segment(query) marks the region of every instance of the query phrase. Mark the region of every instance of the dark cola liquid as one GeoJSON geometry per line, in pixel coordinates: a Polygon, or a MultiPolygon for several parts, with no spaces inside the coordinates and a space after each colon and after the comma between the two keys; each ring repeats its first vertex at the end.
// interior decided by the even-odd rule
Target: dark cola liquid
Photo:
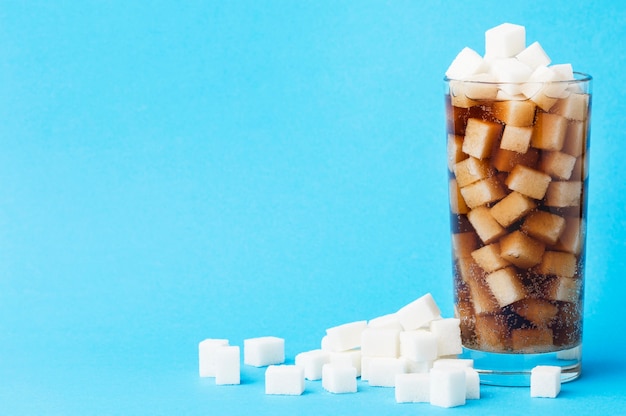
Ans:
{"type": "Polygon", "coordinates": [[[505,101],[480,100],[454,107],[452,96],[445,95],[446,105],[450,194],[450,219],[452,238],[455,313],[460,320],[463,343],[468,348],[492,352],[517,353],[540,353],[567,349],[580,345],[582,338],[582,325],[585,242],[588,137],[589,131],[589,96],[555,100],[553,106],[509,105],[505,101]]]}

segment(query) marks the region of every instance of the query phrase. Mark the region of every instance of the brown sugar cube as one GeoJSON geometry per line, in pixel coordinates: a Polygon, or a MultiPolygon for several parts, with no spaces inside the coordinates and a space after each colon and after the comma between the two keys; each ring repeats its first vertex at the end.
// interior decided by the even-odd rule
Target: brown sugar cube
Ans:
{"type": "Polygon", "coordinates": [[[461,339],[462,339],[464,344],[471,344],[475,343],[475,316],[473,306],[470,301],[458,301],[454,307],[454,316],[460,320],[461,339]]]}
{"type": "Polygon", "coordinates": [[[549,245],[554,245],[565,228],[565,219],[561,216],[544,211],[535,211],[527,216],[520,229],[533,237],[549,245]]]}
{"type": "Polygon", "coordinates": [[[490,208],[490,213],[502,227],[507,227],[524,217],[529,212],[537,206],[532,200],[521,194],[514,191],[509,194],[490,208]]]}
{"type": "Polygon", "coordinates": [[[460,191],[467,205],[472,209],[502,199],[506,194],[502,186],[496,177],[490,177],[476,182],[464,187],[462,187],[460,191]]]}
{"type": "Polygon", "coordinates": [[[519,127],[510,125],[506,125],[503,132],[500,144],[500,148],[521,153],[526,153],[529,147],[531,138],[533,131],[532,127],[519,127]]]}
{"type": "Polygon", "coordinates": [[[523,165],[532,168],[536,166],[539,158],[539,152],[535,149],[530,147],[526,153],[520,153],[513,151],[500,148],[497,148],[492,156],[491,160],[494,167],[501,172],[511,172],[516,165],[523,165]]]}
{"type": "Polygon", "coordinates": [[[576,274],[577,268],[577,259],[575,255],[567,252],[551,251],[545,251],[541,262],[536,269],[538,273],[549,275],[555,275],[561,277],[573,278],[576,274]]]}
{"type": "Polygon", "coordinates": [[[457,258],[456,263],[456,271],[458,275],[462,282],[466,283],[472,280],[481,280],[486,275],[484,271],[476,262],[471,256],[457,258]]]}
{"type": "Polygon", "coordinates": [[[526,298],[517,302],[512,305],[512,310],[519,315],[538,326],[545,326],[554,319],[558,312],[558,308],[553,304],[545,300],[530,298],[526,298]]]}
{"type": "Polygon", "coordinates": [[[520,231],[515,231],[500,239],[500,249],[501,257],[513,264],[523,269],[527,269],[540,263],[545,249],[544,244],[526,235],[520,231]]]}
{"type": "Polygon", "coordinates": [[[516,165],[508,176],[505,182],[509,189],[516,191],[522,194],[535,199],[542,199],[545,195],[552,178],[544,173],[522,165],[516,165]]]}
{"type": "Polygon", "coordinates": [[[471,275],[466,282],[469,289],[471,300],[473,304],[474,311],[476,314],[489,313],[499,310],[499,304],[491,292],[484,278],[476,275],[471,275]]]}
{"type": "Polygon", "coordinates": [[[499,243],[491,243],[493,244],[486,245],[472,252],[471,255],[478,265],[485,271],[489,273],[508,266],[510,263],[500,257],[499,243]]]}
{"type": "Polygon", "coordinates": [[[542,157],[539,167],[540,169],[552,177],[558,179],[565,180],[569,179],[572,174],[573,169],[577,159],[569,154],[556,151],[554,152],[545,152],[542,157]]]}
{"type": "Polygon", "coordinates": [[[500,307],[504,307],[524,298],[526,294],[524,287],[513,267],[508,267],[488,274],[485,279],[491,292],[498,302],[500,307]]]}
{"type": "Polygon", "coordinates": [[[584,154],[577,158],[571,173],[570,180],[579,180],[583,181],[587,178],[588,174],[588,167],[587,163],[588,159],[587,154],[584,154]]]}
{"type": "Polygon", "coordinates": [[[516,352],[535,353],[552,350],[553,344],[553,333],[551,329],[547,328],[517,328],[512,330],[511,331],[511,339],[512,347],[516,352]]]}
{"type": "Polygon", "coordinates": [[[481,206],[470,211],[467,215],[469,221],[476,231],[480,239],[486,244],[493,242],[505,234],[506,230],[492,217],[487,207],[481,206]]]}
{"type": "Polygon", "coordinates": [[[577,121],[570,121],[568,125],[562,151],[576,157],[580,156],[584,152],[586,145],[586,130],[587,126],[585,122],[577,121]]]}
{"type": "Polygon", "coordinates": [[[475,332],[479,349],[484,351],[499,352],[503,352],[510,349],[509,332],[506,322],[503,316],[499,315],[477,315],[475,318],[475,332]]]}
{"type": "Polygon", "coordinates": [[[578,255],[582,252],[582,247],[584,242],[585,230],[585,223],[580,217],[565,217],[565,227],[554,247],[556,250],[563,251],[578,255]]]}
{"type": "Polygon", "coordinates": [[[468,157],[462,151],[462,147],[463,137],[459,135],[451,134],[448,135],[447,146],[448,167],[451,173],[455,164],[468,157]]]}
{"type": "Polygon", "coordinates": [[[581,201],[582,185],[582,181],[556,181],[549,184],[546,194],[545,205],[553,207],[566,207],[579,206],[581,201]]]}
{"type": "Polygon", "coordinates": [[[479,159],[482,159],[488,157],[496,140],[498,140],[501,134],[503,126],[497,123],[471,118],[468,121],[462,148],[463,152],[479,159]]]}
{"type": "Polygon", "coordinates": [[[453,255],[456,258],[471,257],[471,252],[478,248],[479,242],[477,237],[474,232],[463,232],[461,233],[453,233],[451,236],[453,255]]]}
{"type": "Polygon", "coordinates": [[[450,179],[449,189],[449,193],[450,209],[453,214],[466,214],[470,211],[460,192],[460,189],[455,179],[450,179]]]}
{"type": "Polygon", "coordinates": [[[556,301],[561,301],[574,303],[579,301],[580,297],[582,282],[580,279],[565,277],[558,277],[552,281],[548,289],[547,298],[556,301]]]}
{"type": "Polygon", "coordinates": [[[493,108],[493,112],[496,117],[508,126],[524,127],[531,126],[533,123],[535,115],[536,104],[534,102],[527,100],[509,100],[505,101],[499,101],[494,103],[493,108]]]}
{"type": "Polygon", "coordinates": [[[544,150],[561,150],[564,142],[567,128],[567,119],[556,114],[546,113],[538,113],[531,140],[531,145],[536,148],[544,150]]]}
{"type": "Polygon", "coordinates": [[[531,100],[542,110],[548,112],[556,103],[558,99],[549,95],[542,91],[541,91],[536,94],[532,96],[531,100]]]}
{"type": "Polygon", "coordinates": [[[477,181],[488,177],[490,173],[489,164],[485,161],[470,156],[469,157],[454,164],[453,169],[456,179],[461,188],[477,181]]]}
{"type": "Polygon", "coordinates": [[[588,112],[589,96],[588,94],[583,94],[575,93],[569,95],[567,98],[559,99],[555,105],[551,108],[551,112],[559,115],[571,120],[581,121],[586,120],[588,112]]]}

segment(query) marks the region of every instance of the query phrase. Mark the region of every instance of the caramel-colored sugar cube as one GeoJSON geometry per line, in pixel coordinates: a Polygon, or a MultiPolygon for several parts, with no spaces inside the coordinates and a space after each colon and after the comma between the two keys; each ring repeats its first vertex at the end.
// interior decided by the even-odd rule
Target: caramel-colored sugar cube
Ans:
{"type": "Polygon", "coordinates": [[[531,145],[536,148],[544,150],[551,150],[555,151],[560,150],[563,146],[567,129],[567,119],[556,114],[546,113],[538,113],[531,140],[531,145]]]}
{"type": "Polygon", "coordinates": [[[523,165],[531,168],[536,167],[539,157],[539,152],[535,149],[530,147],[526,153],[520,153],[500,148],[497,148],[493,154],[491,160],[494,167],[501,172],[511,172],[516,165],[523,165]]]}
{"type": "Polygon", "coordinates": [[[453,167],[453,171],[460,187],[464,187],[477,181],[488,177],[490,173],[489,165],[485,160],[481,160],[470,156],[470,157],[456,163],[453,167]]]}
{"type": "Polygon", "coordinates": [[[553,207],[566,207],[579,206],[581,201],[582,185],[582,181],[556,181],[549,184],[546,194],[545,205],[553,207]]]}
{"type": "Polygon", "coordinates": [[[485,279],[489,287],[491,292],[498,302],[500,307],[504,307],[524,298],[526,294],[524,287],[512,266],[489,273],[485,279]]]}
{"type": "Polygon", "coordinates": [[[526,235],[520,231],[514,231],[500,239],[500,254],[502,258],[519,267],[525,269],[536,265],[540,263],[546,246],[542,243],[526,235]]]}
{"type": "Polygon", "coordinates": [[[539,167],[543,171],[556,179],[565,180],[569,179],[572,174],[573,169],[577,159],[571,155],[557,151],[552,152],[547,152],[543,154],[539,167]]]}
{"type": "Polygon", "coordinates": [[[570,121],[568,125],[562,151],[571,155],[577,157],[583,154],[586,146],[586,130],[587,126],[585,122],[577,121],[570,121]]]}
{"type": "Polygon", "coordinates": [[[531,353],[548,350],[553,344],[553,333],[551,329],[547,328],[519,328],[511,330],[511,339],[512,347],[515,351],[527,353],[531,353]]]}
{"type": "Polygon", "coordinates": [[[489,313],[499,310],[499,304],[491,292],[484,278],[478,279],[471,278],[467,281],[474,310],[476,314],[489,313]]]}
{"type": "Polygon", "coordinates": [[[509,342],[509,332],[508,327],[504,319],[501,315],[477,315],[475,318],[475,331],[478,344],[481,350],[499,352],[507,351],[510,347],[509,342]]]}
{"type": "Polygon", "coordinates": [[[508,126],[524,127],[531,126],[533,123],[535,115],[536,104],[534,102],[527,100],[508,100],[506,101],[499,101],[493,104],[493,112],[496,117],[508,126]]]}
{"type": "Polygon", "coordinates": [[[533,237],[549,245],[554,245],[565,228],[565,219],[561,216],[544,211],[536,211],[528,215],[521,227],[521,230],[533,237]]]}
{"type": "Polygon", "coordinates": [[[571,278],[575,276],[577,269],[577,258],[573,253],[554,251],[545,251],[541,262],[537,267],[537,272],[542,274],[551,275],[555,275],[561,277],[566,277],[571,278]]]}
{"type": "Polygon", "coordinates": [[[586,120],[588,112],[589,94],[580,94],[576,93],[574,94],[570,94],[567,98],[559,99],[556,104],[552,107],[551,112],[562,116],[568,119],[573,120],[582,121],[586,120]]]}
{"type": "Polygon", "coordinates": [[[469,108],[478,105],[478,101],[471,99],[464,94],[459,94],[461,95],[452,95],[451,98],[451,103],[454,107],[463,108],[469,108]]]}
{"type": "Polygon", "coordinates": [[[514,191],[495,204],[490,210],[491,215],[496,219],[496,221],[504,227],[507,227],[524,217],[529,212],[536,207],[536,204],[529,198],[519,193],[514,191]]]}
{"type": "Polygon", "coordinates": [[[453,254],[455,258],[471,257],[471,252],[478,248],[479,244],[479,240],[474,232],[463,232],[461,233],[453,233],[451,236],[453,254]]]}
{"type": "Polygon", "coordinates": [[[548,292],[548,297],[553,300],[575,303],[579,300],[581,291],[582,283],[580,279],[565,277],[557,277],[552,283],[548,292]]]}
{"type": "Polygon", "coordinates": [[[463,282],[468,283],[469,281],[476,280],[478,281],[483,279],[487,275],[484,271],[476,262],[471,256],[457,258],[456,264],[456,270],[459,276],[463,282]]]}
{"type": "Polygon", "coordinates": [[[534,324],[540,326],[545,326],[554,319],[558,312],[558,308],[553,304],[543,299],[525,298],[512,305],[512,308],[514,312],[528,320],[534,324]]]}
{"type": "Polygon", "coordinates": [[[526,153],[530,145],[530,142],[533,131],[532,127],[518,127],[510,125],[505,126],[500,144],[500,148],[521,153],[526,153]]]}
{"type": "Polygon", "coordinates": [[[448,135],[447,147],[448,167],[451,173],[453,171],[454,165],[467,157],[462,151],[463,136],[452,134],[448,135]]]}
{"type": "Polygon", "coordinates": [[[588,167],[587,163],[588,159],[587,154],[584,154],[576,159],[576,162],[573,167],[571,175],[569,179],[573,181],[578,180],[582,181],[586,179],[588,175],[588,167]]]}
{"type": "Polygon", "coordinates": [[[565,227],[558,240],[558,241],[554,247],[556,250],[568,252],[577,255],[581,253],[584,240],[585,230],[585,223],[580,217],[565,217],[565,227]]]}
{"type": "Polygon", "coordinates": [[[470,211],[460,192],[460,189],[455,179],[450,179],[449,189],[449,193],[450,209],[453,214],[465,214],[470,211]]]}
{"type": "Polygon", "coordinates": [[[505,190],[497,178],[492,176],[478,181],[467,186],[462,187],[460,191],[466,203],[471,209],[502,199],[506,194],[505,190]]]}
{"type": "Polygon", "coordinates": [[[508,176],[505,183],[511,190],[516,191],[531,198],[540,200],[544,197],[552,178],[547,174],[522,165],[516,165],[508,176]]]}
{"type": "Polygon", "coordinates": [[[470,211],[467,215],[469,221],[476,231],[480,239],[486,244],[493,242],[506,233],[506,230],[492,217],[488,208],[484,206],[481,206],[470,211]]]}
{"type": "Polygon", "coordinates": [[[502,258],[500,255],[499,243],[491,243],[493,244],[486,245],[472,252],[471,256],[482,269],[489,273],[508,266],[510,263],[502,258]]]}
{"type": "Polygon", "coordinates": [[[503,125],[493,122],[485,121],[473,118],[468,119],[468,120],[462,148],[463,152],[476,158],[481,159],[488,157],[490,154],[495,141],[499,139],[503,128],[503,125]]]}

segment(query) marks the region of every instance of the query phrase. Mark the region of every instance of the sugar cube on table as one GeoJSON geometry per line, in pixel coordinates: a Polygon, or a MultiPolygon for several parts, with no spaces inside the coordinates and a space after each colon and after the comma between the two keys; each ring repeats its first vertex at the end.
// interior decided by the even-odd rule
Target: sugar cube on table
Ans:
{"type": "Polygon", "coordinates": [[[368,364],[368,368],[367,372],[368,376],[367,380],[370,386],[383,387],[394,387],[395,383],[395,376],[406,372],[404,359],[399,358],[377,357],[371,357],[368,364]]]}
{"type": "Polygon", "coordinates": [[[354,367],[340,364],[329,364],[324,364],[322,371],[322,387],[328,392],[337,394],[346,393],[353,393],[357,392],[356,370],[354,367]]]}
{"type": "Polygon", "coordinates": [[[430,325],[430,330],[437,338],[437,352],[438,356],[454,355],[462,353],[462,346],[460,328],[460,320],[457,318],[443,318],[445,319],[433,320],[430,325]]]}
{"type": "Polygon", "coordinates": [[[235,385],[240,384],[240,372],[241,374],[240,361],[241,355],[239,346],[221,346],[215,349],[215,381],[216,385],[235,385]]]}
{"type": "Polygon", "coordinates": [[[449,408],[464,405],[466,402],[466,373],[464,368],[452,367],[433,368],[430,372],[430,404],[440,407],[449,408]]]}
{"type": "Polygon", "coordinates": [[[278,364],[282,364],[285,360],[285,354],[284,339],[271,336],[263,337],[244,339],[244,364],[259,367],[278,364]]]}
{"type": "Polygon", "coordinates": [[[401,356],[410,360],[417,362],[426,362],[435,360],[438,355],[438,339],[436,335],[427,330],[412,330],[410,331],[404,331],[400,333],[400,346],[401,356]]]}
{"type": "Polygon", "coordinates": [[[431,294],[427,293],[419,298],[404,306],[397,311],[397,316],[404,330],[412,330],[429,324],[434,319],[438,319],[441,315],[440,310],[431,294]]]}
{"type": "Polygon", "coordinates": [[[269,365],[265,372],[265,394],[274,395],[301,395],[305,389],[305,381],[304,370],[302,367],[295,365],[269,365]]]}
{"type": "Polygon", "coordinates": [[[536,366],[531,370],[530,387],[530,397],[556,398],[560,392],[561,388],[561,367],[555,366],[536,366]]]}
{"type": "Polygon", "coordinates": [[[410,374],[397,374],[395,378],[395,399],[397,403],[426,403],[430,402],[430,373],[412,373],[410,374]]]}
{"type": "Polygon", "coordinates": [[[215,351],[218,347],[230,345],[228,339],[205,339],[199,343],[198,349],[199,351],[199,377],[215,377],[215,351]]]}
{"type": "Polygon", "coordinates": [[[465,368],[466,378],[466,400],[475,400],[480,399],[480,379],[478,371],[473,368],[465,368]]]}
{"type": "Polygon", "coordinates": [[[399,353],[399,338],[400,330],[396,329],[382,328],[376,328],[368,327],[362,332],[361,347],[361,353],[366,356],[385,357],[397,358],[399,353]]]}
{"type": "Polygon", "coordinates": [[[362,351],[359,349],[352,350],[336,352],[330,352],[329,357],[329,363],[334,364],[338,364],[350,366],[354,367],[357,371],[357,377],[361,376],[361,365],[362,351]]]}
{"type": "Polygon", "coordinates": [[[368,327],[373,328],[384,328],[402,330],[402,327],[398,318],[395,313],[392,313],[384,315],[368,320],[368,327]]]}
{"type": "Polygon", "coordinates": [[[322,377],[322,366],[330,362],[330,352],[319,349],[298,353],[295,357],[295,364],[303,368],[305,378],[309,380],[320,380],[322,377]]]}
{"type": "Polygon", "coordinates": [[[326,329],[328,347],[334,351],[344,351],[360,347],[362,331],[367,328],[367,320],[362,320],[360,321],[350,322],[326,329]]]}
{"type": "Polygon", "coordinates": [[[526,46],[526,40],[525,27],[509,23],[504,23],[485,31],[485,56],[491,58],[504,58],[513,57],[523,51],[526,46]]]}

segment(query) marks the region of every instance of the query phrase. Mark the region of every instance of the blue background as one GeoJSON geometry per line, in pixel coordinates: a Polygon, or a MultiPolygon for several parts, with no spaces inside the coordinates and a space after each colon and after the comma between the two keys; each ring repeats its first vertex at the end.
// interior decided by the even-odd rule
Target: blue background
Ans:
{"type": "Polygon", "coordinates": [[[73,1],[4,1],[0,6],[0,415],[23,415],[292,414],[405,414],[444,411],[427,405],[397,405],[392,390],[360,384],[356,395],[330,395],[313,382],[302,397],[275,397],[263,395],[263,370],[242,366],[242,386],[222,387],[197,376],[197,343],[204,338],[227,338],[237,346],[246,338],[268,335],[285,337],[288,362],[299,352],[317,347],[326,327],[391,312],[430,291],[447,317],[452,315],[442,74],[464,45],[484,53],[484,31],[505,21],[526,25],[528,44],[538,39],[555,63],[567,63],[594,76],[585,331],[584,376],[566,386],[557,400],[530,399],[527,389],[483,387],[483,399],[465,406],[467,414],[549,412],[612,413],[611,409],[626,409],[623,308],[626,184],[623,176],[625,93],[621,79],[625,64],[626,8],[623,2],[548,2],[338,1],[187,1],[183,2],[73,1]]]}

